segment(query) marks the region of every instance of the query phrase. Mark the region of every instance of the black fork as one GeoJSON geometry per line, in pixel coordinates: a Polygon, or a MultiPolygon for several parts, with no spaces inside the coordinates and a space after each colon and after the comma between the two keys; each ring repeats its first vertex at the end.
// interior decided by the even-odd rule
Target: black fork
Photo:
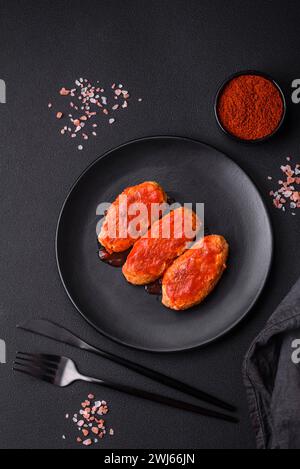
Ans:
{"type": "Polygon", "coordinates": [[[71,359],[54,355],[32,354],[18,352],[13,367],[14,371],[22,373],[62,388],[70,385],[77,381],[82,381],[101,385],[108,388],[137,397],[141,398],[169,406],[175,408],[192,412],[205,416],[233,423],[237,423],[240,421],[236,418],[231,416],[182,401],[170,398],[166,396],[145,391],[144,390],[110,381],[106,381],[84,375],[79,372],[75,363],[71,359]]]}

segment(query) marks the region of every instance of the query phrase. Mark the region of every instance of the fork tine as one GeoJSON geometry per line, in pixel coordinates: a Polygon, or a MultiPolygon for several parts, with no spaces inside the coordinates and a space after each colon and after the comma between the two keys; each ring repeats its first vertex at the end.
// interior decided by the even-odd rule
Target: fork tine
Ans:
{"type": "Polygon", "coordinates": [[[22,361],[26,363],[31,364],[34,366],[45,367],[51,369],[56,370],[58,366],[58,364],[47,361],[45,361],[40,358],[33,355],[32,357],[28,356],[23,356],[17,353],[16,360],[22,361]]]}
{"type": "Polygon", "coordinates": [[[17,360],[14,362],[14,366],[18,366],[28,370],[33,373],[46,375],[54,378],[56,374],[57,369],[50,369],[45,366],[41,366],[37,364],[25,362],[26,363],[19,361],[21,360],[17,360]]]}
{"type": "Polygon", "coordinates": [[[48,371],[45,369],[30,366],[22,364],[17,361],[15,361],[13,365],[13,369],[14,371],[18,371],[20,373],[24,373],[39,379],[46,378],[50,380],[53,382],[55,378],[55,374],[52,370],[48,371]]]}
{"type": "Polygon", "coordinates": [[[17,352],[17,356],[22,355],[22,356],[26,356],[35,359],[39,359],[52,362],[53,363],[58,363],[61,361],[61,357],[55,355],[45,354],[35,354],[23,352],[17,352]]]}
{"type": "Polygon", "coordinates": [[[19,363],[15,363],[13,366],[13,370],[16,372],[31,376],[32,377],[46,382],[51,384],[55,384],[55,376],[53,377],[44,373],[38,371],[33,369],[34,368],[22,367],[24,366],[17,364],[19,363]]]}

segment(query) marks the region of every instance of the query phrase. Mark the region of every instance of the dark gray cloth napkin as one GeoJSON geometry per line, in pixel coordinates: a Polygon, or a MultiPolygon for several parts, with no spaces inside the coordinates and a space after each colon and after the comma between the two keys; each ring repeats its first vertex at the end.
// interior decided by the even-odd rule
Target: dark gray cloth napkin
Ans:
{"type": "Polygon", "coordinates": [[[261,333],[252,345],[245,359],[243,370],[244,380],[246,386],[250,409],[251,419],[256,435],[258,449],[300,449],[300,365],[295,365],[292,360],[293,351],[292,346],[293,341],[300,339],[300,278],[294,287],[277,309],[261,333]]]}

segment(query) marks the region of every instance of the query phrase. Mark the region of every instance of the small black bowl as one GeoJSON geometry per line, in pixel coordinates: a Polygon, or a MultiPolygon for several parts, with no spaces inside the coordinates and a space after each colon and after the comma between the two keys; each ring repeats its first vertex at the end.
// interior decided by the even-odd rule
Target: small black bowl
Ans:
{"type": "Polygon", "coordinates": [[[287,105],[285,96],[282,89],[278,83],[271,77],[265,73],[252,70],[247,71],[241,71],[234,74],[224,81],[218,90],[215,100],[214,109],[217,122],[220,128],[225,134],[233,139],[238,142],[253,144],[263,143],[272,138],[282,127],[285,121],[287,110],[287,105]],[[240,138],[236,136],[226,129],[223,125],[219,117],[218,108],[219,99],[225,88],[233,79],[243,75],[247,75],[260,76],[266,79],[274,84],[280,93],[283,103],[283,113],[282,118],[277,128],[270,134],[265,137],[259,139],[253,140],[249,140],[240,138]]]}

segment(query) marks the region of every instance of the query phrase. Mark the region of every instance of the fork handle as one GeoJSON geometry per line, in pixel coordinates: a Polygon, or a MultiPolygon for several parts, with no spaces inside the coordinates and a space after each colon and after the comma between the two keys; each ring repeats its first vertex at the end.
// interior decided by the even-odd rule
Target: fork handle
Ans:
{"type": "Polygon", "coordinates": [[[203,416],[210,417],[221,420],[233,423],[239,423],[239,420],[235,417],[225,414],[183,401],[174,399],[169,397],[158,394],[152,393],[144,390],[129,386],[109,381],[105,381],[94,378],[86,377],[81,377],[84,381],[96,384],[99,384],[105,387],[133,396],[169,406],[175,408],[199,414],[203,416]]]}

